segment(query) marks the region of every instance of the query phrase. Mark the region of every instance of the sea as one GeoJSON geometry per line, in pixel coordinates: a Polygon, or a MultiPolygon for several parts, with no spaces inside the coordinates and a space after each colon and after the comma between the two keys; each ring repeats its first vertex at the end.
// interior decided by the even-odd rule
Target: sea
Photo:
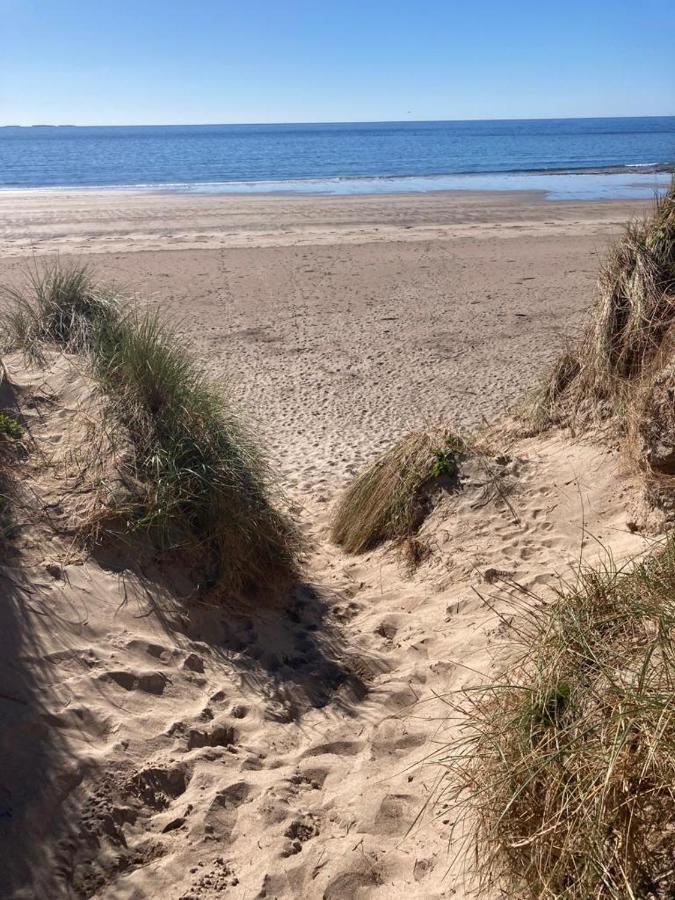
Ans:
{"type": "Polygon", "coordinates": [[[665,189],[675,168],[675,116],[665,117],[293,124],[264,125],[118,126],[6,126],[0,128],[0,189],[133,188],[138,190],[246,194],[277,193],[333,194],[395,193],[446,190],[539,190],[552,199],[645,198],[665,189]]]}

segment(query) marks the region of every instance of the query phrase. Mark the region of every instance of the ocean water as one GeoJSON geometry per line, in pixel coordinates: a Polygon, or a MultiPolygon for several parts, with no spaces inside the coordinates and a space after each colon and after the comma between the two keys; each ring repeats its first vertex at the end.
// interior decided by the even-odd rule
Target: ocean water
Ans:
{"type": "Polygon", "coordinates": [[[140,189],[240,193],[291,192],[345,194],[459,189],[542,190],[550,197],[594,197],[647,196],[666,185],[675,166],[675,117],[587,119],[326,124],[97,127],[47,126],[0,128],[0,188],[116,188],[133,186],[140,189]]]}

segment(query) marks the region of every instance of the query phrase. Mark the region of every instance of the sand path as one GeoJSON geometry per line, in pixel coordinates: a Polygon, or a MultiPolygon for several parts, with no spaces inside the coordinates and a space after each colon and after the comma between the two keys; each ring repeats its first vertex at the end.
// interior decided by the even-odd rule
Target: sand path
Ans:
{"type": "MultiPolygon", "coordinates": [[[[581,553],[589,562],[607,545],[621,558],[645,548],[645,538],[627,527],[636,488],[614,451],[554,435],[502,443],[494,449],[509,456],[510,506],[476,503],[483,490],[477,482],[441,503],[423,530],[433,554],[411,578],[390,550],[349,558],[327,541],[331,506],[346,476],[409,426],[437,416],[468,426],[496,419],[529,385],[589,303],[599,254],[635,204],[546,204],[536,197],[462,196],[321,200],[146,197],[34,194],[21,201],[1,194],[0,281],[16,281],[31,250],[12,241],[28,234],[37,251],[77,252],[106,277],[119,279],[175,317],[205,363],[259,423],[311,546],[305,582],[285,609],[186,609],[140,583],[134,557],[98,553],[85,561],[74,556],[69,541],[26,528],[18,540],[23,567],[0,565],[5,604],[0,607],[0,678],[22,702],[11,701],[0,746],[0,768],[10,774],[1,794],[0,835],[8,857],[30,866],[39,883],[35,897],[92,897],[101,900],[213,900],[217,897],[325,900],[462,900],[466,855],[455,857],[452,807],[426,807],[439,777],[438,767],[420,765],[454,733],[442,696],[491,674],[500,663],[503,627],[485,601],[510,617],[519,604],[506,587],[485,577],[490,568],[536,592],[572,573],[581,553]],[[55,843],[52,822],[66,809],[70,835],[55,843]],[[231,245],[193,249],[203,229],[231,245]],[[176,249],[170,237],[189,235],[188,248],[176,249]],[[236,246],[245,231],[253,243],[236,246]]],[[[49,374],[25,372],[14,357],[9,365],[39,452],[28,464],[29,495],[65,523],[70,505],[82,503],[78,466],[88,419],[86,385],[58,360],[49,374]]],[[[186,590],[178,572],[153,572],[177,591],[186,590]]]]}

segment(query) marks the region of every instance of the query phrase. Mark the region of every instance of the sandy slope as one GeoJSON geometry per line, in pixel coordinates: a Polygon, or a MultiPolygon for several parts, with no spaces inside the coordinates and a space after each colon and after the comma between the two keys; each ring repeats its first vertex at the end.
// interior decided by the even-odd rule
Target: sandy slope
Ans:
{"type": "Polygon", "coordinates": [[[391,550],[349,559],[327,543],[327,506],[303,509],[301,519],[313,546],[306,584],[298,588],[286,609],[207,609],[194,604],[186,571],[168,568],[138,547],[99,549],[88,558],[72,543],[94,486],[87,469],[88,425],[97,420],[90,389],[68,361],[57,357],[46,371],[26,373],[17,357],[9,357],[9,371],[32,438],[29,457],[21,464],[21,526],[0,574],[4,595],[0,633],[4,719],[1,753],[5,779],[0,827],[8,861],[4,897],[17,862],[19,877],[38,879],[24,896],[124,898],[298,897],[460,897],[464,895],[463,863],[448,853],[452,809],[424,808],[437,782],[439,767],[423,763],[454,731],[441,695],[479,680],[500,661],[498,616],[515,613],[519,606],[503,579],[540,592],[560,574],[571,578],[580,556],[592,560],[602,544],[620,557],[639,552],[646,543],[625,525],[636,490],[611,451],[589,444],[571,444],[559,435],[496,444],[510,460],[490,463],[510,486],[509,504],[484,499],[482,469],[475,469],[460,494],[446,497],[422,530],[434,553],[410,579],[391,550]]]}
{"type": "MultiPolygon", "coordinates": [[[[92,434],[101,434],[91,387],[66,359],[52,358],[48,371],[27,371],[16,355],[7,360],[15,389],[2,405],[17,405],[30,430],[29,453],[23,463],[14,534],[0,568],[0,710],[0,838],[6,863],[0,875],[0,897],[94,897],[109,900],[213,898],[459,898],[465,895],[465,854],[455,859],[451,809],[425,808],[440,774],[436,765],[420,765],[453,734],[442,694],[477,681],[502,663],[502,616],[517,613],[518,603],[503,578],[540,592],[608,548],[620,558],[642,551],[651,539],[627,528],[639,492],[613,450],[552,434],[544,438],[497,438],[492,463],[511,486],[509,505],[485,498],[481,470],[471,470],[461,494],[446,497],[423,529],[433,554],[411,578],[389,550],[349,558],[328,543],[329,511],[346,474],[415,420],[441,414],[467,424],[498,415],[552,352],[551,335],[567,327],[587,301],[594,265],[586,254],[605,243],[626,207],[593,205],[583,228],[575,230],[569,206],[521,202],[481,207],[464,200],[445,214],[439,200],[408,209],[398,197],[380,215],[535,218],[537,236],[495,238],[491,225],[481,239],[458,237],[327,245],[258,247],[249,251],[133,251],[133,234],[116,256],[95,256],[97,267],[153,292],[170,311],[186,311],[186,330],[214,375],[237,373],[235,389],[257,412],[310,545],[306,579],[285,608],[207,609],[195,604],[187,571],[157,561],[147,548],[101,548],[88,557],[73,542],[100,475],[86,466],[92,434]],[[542,224],[549,218],[566,223],[554,234],[542,224]]],[[[19,257],[0,260],[1,276],[15,279],[19,257]]],[[[279,217],[299,216],[305,206],[280,200],[279,217]]],[[[60,205],[52,217],[71,215],[60,205]]],[[[349,215],[336,204],[330,215],[349,215]]],[[[21,216],[35,215],[26,201],[21,216]]]]}

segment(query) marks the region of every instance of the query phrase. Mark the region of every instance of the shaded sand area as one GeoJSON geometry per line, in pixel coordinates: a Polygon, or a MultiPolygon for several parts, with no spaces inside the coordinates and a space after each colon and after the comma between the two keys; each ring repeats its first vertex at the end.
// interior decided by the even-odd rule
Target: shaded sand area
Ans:
{"type": "Polygon", "coordinates": [[[638,205],[625,203],[546,203],[535,196],[457,195],[374,198],[233,198],[89,193],[0,193],[0,282],[15,282],[31,253],[77,254],[101,276],[122,282],[180,322],[198,357],[258,422],[309,546],[304,579],[286,605],[204,607],[189,601],[194,588],[181,568],[161,565],[134,546],[81,553],[73,541],[93,486],[82,460],[98,423],[85,371],[63,357],[51,356],[45,369],[28,371],[17,353],[5,359],[13,388],[1,404],[16,411],[30,435],[30,452],[22,464],[21,524],[1,568],[0,668],[6,724],[0,744],[0,839],[12,864],[0,873],[0,895],[10,897],[201,900],[219,897],[348,900],[465,897],[471,854],[452,837],[453,808],[431,803],[443,770],[423,764],[455,731],[442,697],[499,669],[504,620],[519,610],[505,579],[538,593],[609,548],[619,558],[642,551],[650,542],[632,526],[640,490],[614,449],[560,435],[497,437],[493,462],[509,485],[508,504],[487,491],[479,472],[437,506],[421,533],[432,552],[411,576],[390,547],[350,557],[329,542],[330,513],[344,478],[410,427],[433,417],[466,427],[497,421],[531,384],[591,302],[599,255],[638,205]]]}

